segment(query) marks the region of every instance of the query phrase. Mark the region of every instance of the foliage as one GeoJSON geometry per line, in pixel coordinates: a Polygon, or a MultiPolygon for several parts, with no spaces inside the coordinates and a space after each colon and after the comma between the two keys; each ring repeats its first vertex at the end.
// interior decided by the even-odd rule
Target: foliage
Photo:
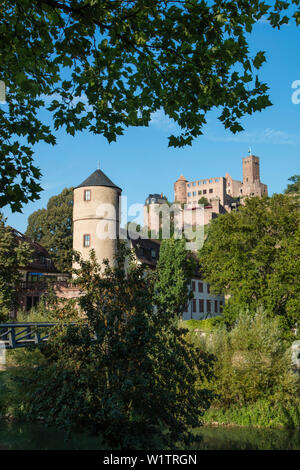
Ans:
{"type": "Polygon", "coordinates": [[[198,200],[198,204],[203,204],[205,206],[209,205],[209,203],[207,199],[208,198],[202,197],[198,200]]]}
{"type": "Polygon", "coordinates": [[[159,449],[173,447],[178,440],[188,442],[192,437],[187,429],[199,426],[200,417],[208,407],[212,394],[196,385],[208,372],[209,356],[186,342],[183,334],[184,330],[178,328],[170,314],[166,315],[163,305],[153,309],[154,287],[153,274],[146,271],[139,265],[132,263],[126,275],[123,268],[125,255],[131,256],[121,244],[115,267],[110,267],[107,260],[102,268],[97,264],[93,249],[89,260],[83,261],[76,257],[81,266],[77,273],[77,285],[85,292],[79,299],[80,305],[86,314],[85,318],[78,317],[76,325],[63,326],[64,318],[58,325],[47,344],[43,346],[42,352],[46,362],[37,367],[27,376],[28,368],[19,384],[23,391],[25,403],[30,396],[30,405],[26,415],[33,417],[43,416],[47,423],[61,427],[67,431],[90,432],[98,435],[106,449],[159,449]]]}
{"type": "Polygon", "coordinates": [[[219,316],[214,316],[216,317],[209,318],[202,320],[195,320],[195,319],[183,321],[183,327],[187,327],[189,331],[199,330],[211,332],[220,326],[224,323],[224,321],[223,317],[219,316]]]}
{"type": "Polygon", "coordinates": [[[10,351],[6,353],[7,370],[0,372],[0,417],[7,417],[26,420],[31,407],[31,394],[28,388],[22,386],[24,382],[30,382],[35,369],[45,363],[45,358],[41,352],[36,348],[23,348],[10,351]]]}
{"type": "Polygon", "coordinates": [[[48,286],[47,292],[40,297],[38,304],[30,309],[30,311],[19,310],[17,314],[17,321],[21,323],[24,322],[53,322],[63,319],[69,321],[76,320],[78,316],[78,307],[76,299],[68,300],[57,297],[55,291],[51,285],[48,286]]]}
{"type": "Polygon", "coordinates": [[[275,195],[271,198],[265,197],[261,199],[255,197],[246,200],[245,206],[241,206],[237,212],[233,212],[220,216],[212,222],[208,230],[208,235],[203,247],[199,254],[200,263],[203,270],[204,279],[210,283],[212,292],[221,292],[231,295],[224,309],[224,315],[227,322],[232,323],[242,309],[254,312],[258,306],[262,306],[270,316],[279,316],[284,329],[288,332],[299,322],[300,302],[300,214],[297,201],[285,195],[275,195]]]}
{"type": "Polygon", "coordinates": [[[214,377],[212,384],[212,390],[218,395],[212,404],[222,414],[231,416],[235,407],[244,408],[244,415],[241,415],[241,419],[251,419],[251,408],[255,414],[258,409],[262,409],[268,401],[268,407],[274,408],[274,412],[260,418],[269,421],[271,416],[275,417],[275,410],[280,410],[280,421],[285,408],[288,416],[289,410],[299,411],[300,395],[300,388],[299,379],[292,369],[291,352],[288,344],[282,340],[282,333],[277,319],[270,319],[263,311],[258,311],[253,317],[245,313],[240,315],[231,331],[227,331],[224,326],[209,336],[198,338],[204,349],[213,354],[216,358],[213,369],[214,377]]]}
{"type": "Polygon", "coordinates": [[[21,279],[19,267],[26,266],[32,261],[33,252],[29,244],[25,242],[19,243],[19,240],[14,235],[11,228],[5,225],[6,220],[0,212],[0,317],[1,321],[7,320],[9,316],[13,317],[15,316],[18,303],[18,295],[19,287],[18,285],[21,279]]]}
{"type": "Polygon", "coordinates": [[[186,243],[184,239],[177,239],[171,238],[161,241],[159,259],[157,265],[157,281],[155,286],[156,292],[156,302],[164,309],[165,313],[178,320],[178,316],[182,313],[186,304],[194,296],[190,290],[191,280],[195,271],[195,261],[190,255],[186,248],[186,243]]]}
{"type": "Polygon", "coordinates": [[[204,418],[205,425],[215,423],[229,425],[237,425],[251,427],[260,427],[269,428],[282,427],[291,429],[294,428],[299,428],[300,416],[300,399],[296,398],[291,402],[284,403],[282,402],[272,402],[268,399],[261,398],[254,403],[241,406],[239,403],[228,408],[220,408],[212,407],[205,413],[204,418]]]}
{"type": "Polygon", "coordinates": [[[292,183],[288,184],[288,185],[285,191],[286,194],[292,194],[299,193],[300,195],[300,175],[295,175],[288,179],[292,183]]]}
{"type": "Polygon", "coordinates": [[[72,268],[72,245],[73,241],[72,234],[73,188],[66,188],[58,195],[50,198],[47,205],[47,209],[40,209],[31,214],[28,219],[28,223],[26,235],[43,246],[48,251],[55,266],[61,272],[70,272],[72,268]]]}
{"type": "Polygon", "coordinates": [[[56,139],[50,126],[41,121],[41,110],[46,108],[52,117],[55,130],[63,127],[71,135],[86,129],[95,134],[101,134],[111,143],[130,126],[148,126],[153,112],[162,109],[182,130],[181,135],[169,137],[169,146],[184,146],[201,134],[207,112],[217,106],[220,111],[219,120],[234,133],[242,130],[241,117],[263,109],[270,105],[266,85],[259,80],[256,72],[266,60],[264,52],[259,50],[255,55],[249,49],[248,36],[256,22],[266,15],[272,27],[279,27],[290,20],[283,12],[291,5],[296,4],[289,17],[294,16],[298,25],[298,0],[267,4],[256,0],[230,1],[189,1],[167,2],[163,0],[120,2],[105,0],[3,0],[1,4],[0,52],[1,56],[0,79],[6,83],[6,105],[0,111],[1,167],[0,208],[9,203],[13,211],[20,211],[23,204],[38,198],[41,190],[39,183],[41,173],[33,162],[33,145],[42,141],[54,146],[56,139]]]}

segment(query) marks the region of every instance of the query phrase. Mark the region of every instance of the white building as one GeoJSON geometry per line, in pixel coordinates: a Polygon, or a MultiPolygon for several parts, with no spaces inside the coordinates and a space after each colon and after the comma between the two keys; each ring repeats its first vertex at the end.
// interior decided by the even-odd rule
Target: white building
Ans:
{"type": "Polygon", "coordinates": [[[197,319],[196,320],[209,318],[223,314],[222,313],[225,300],[223,295],[215,295],[210,292],[210,288],[209,284],[200,279],[196,277],[192,279],[191,288],[194,296],[187,306],[183,314],[183,320],[197,319]]]}

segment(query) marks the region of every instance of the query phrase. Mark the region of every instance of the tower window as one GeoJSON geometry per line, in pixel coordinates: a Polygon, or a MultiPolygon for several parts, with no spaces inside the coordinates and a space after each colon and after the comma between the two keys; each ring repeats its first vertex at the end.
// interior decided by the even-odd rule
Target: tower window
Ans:
{"type": "Polygon", "coordinates": [[[90,234],[85,234],[83,237],[83,246],[85,247],[89,247],[90,245],[90,234]]]}
{"type": "Polygon", "coordinates": [[[85,190],[84,193],[84,200],[86,201],[90,201],[91,199],[91,191],[89,190],[85,190]]]}

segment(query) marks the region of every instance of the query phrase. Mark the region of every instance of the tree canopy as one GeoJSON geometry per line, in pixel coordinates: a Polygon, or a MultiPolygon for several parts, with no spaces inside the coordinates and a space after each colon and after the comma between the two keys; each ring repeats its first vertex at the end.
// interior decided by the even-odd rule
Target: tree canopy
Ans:
{"type": "Polygon", "coordinates": [[[201,416],[208,407],[213,394],[202,385],[204,377],[209,378],[209,369],[212,357],[186,341],[183,329],[177,326],[172,315],[165,315],[164,305],[154,306],[154,275],[135,262],[131,262],[126,274],[124,270],[125,256],[130,254],[121,243],[116,259],[116,265],[113,269],[106,261],[102,267],[97,263],[95,252],[91,250],[89,260],[83,261],[75,254],[80,267],[77,271],[76,283],[84,294],[77,300],[85,313],[85,318],[77,317],[76,324],[66,325],[65,317],[51,334],[49,341],[42,347],[43,361],[36,368],[19,367],[21,379],[18,383],[23,387],[19,403],[34,417],[43,416],[45,422],[68,431],[89,432],[98,435],[105,449],[153,449],[176,448],[179,443],[187,443],[194,439],[190,429],[199,427],[201,416]]]}
{"type": "Polygon", "coordinates": [[[244,206],[240,206],[239,210],[220,216],[212,222],[208,230],[208,235],[203,247],[199,253],[200,261],[205,280],[211,284],[212,291],[222,292],[230,296],[224,311],[225,318],[231,323],[241,311],[248,310],[253,313],[260,306],[271,316],[278,316],[285,330],[290,331],[300,319],[300,213],[297,199],[286,195],[276,194],[272,197],[255,198],[247,199],[244,206]]]}
{"type": "Polygon", "coordinates": [[[241,117],[263,109],[270,105],[267,85],[259,80],[257,71],[266,59],[263,50],[252,56],[249,50],[247,34],[251,32],[255,23],[265,16],[273,27],[279,27],[293,18],[299,23],[299,0],[279,1],[268,3],[256,0],[215,1],[180,0],[176,1],[154,0],[116,1],[106,0],[2,0],[0,11],[0,78],[6,85],[6,105],[0,108],[0,159],[1,165],[0,208],[9,203],[13,211],[20,211],[23,204],[38,198],[41,190],[39,183],[40,171],[34,164],[33,145],[41,141],[54,145],[56,140],[50,123],[42,119],[40,111],[46,107],[52,116],[55,131],[62,127],[70,134],[86,129],[95,134],[101,134],[111,143],[129,126],[149,126],[152,112],[161,109],[179,125],[181,133],[169,136],[169,146],[180,146],[189,144],[202,133],[206,113],[216,106],[220,111],[219,120],[233,132],[242,131],[241,117]],[[284,12],[293,5],[293,11],[288,10],[289,18],[284,12]]]}
{"type": "Polygon", "coordinates": [[[187,250],[185,239],[172,239],[166,239],[161,242],[159,258],[157,265],[157,272],[156,293],[157,297],[156,301],[160,306],[164,306],[164,310],[167,315],[172,316],[178,320],[179,315],[183,312],[185,305],[194,295],[190,290],[191,280],[195,272],[196,263],[187,250]]]}
{"type": "Polygon", "coordinates": [[[11,317],[15,316],[18,305],[18,296],[19,288],[18,284],[21,278],[19,268],[27,266],[32,261],[33,251],[27,242],[18,243],[18,242],[14,236],[11,228],[5,225],[6,221],[0,212],[0,320],[7,320],[11,317]]]}
{"type": "Polygon", "coordinates": [[[73,231],[72,227],[73,195],[73,188],[65,188],[59,195],[51,197],[48,202],[46,209],[40,209],[31,214],[28,219],[28,223],[26,235],[41,244],[50,254],[56,268],[62,272],[70,272],[72,265],[73,231]]]}
{"type": "Polygon", "coordinates": [[[285,191],[286,194],[293,194],[298,193],[300,197],[300,175],[295,175],[288,179],[292,183],[288,184],[288,185],[285,191]]]}

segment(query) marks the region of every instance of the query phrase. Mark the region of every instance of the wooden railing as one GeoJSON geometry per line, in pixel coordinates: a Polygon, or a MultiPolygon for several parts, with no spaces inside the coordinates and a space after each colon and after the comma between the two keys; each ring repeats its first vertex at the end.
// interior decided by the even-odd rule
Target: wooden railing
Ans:
{"type": "Polygon", "coordinates": [[[2,348],[8,349],[12,349],[29,346],[30,345],[36,345],[47,341],[51,330],[57,323],[31,323],[27,322],[25,323],[6,323],[0,324],[0,341],[2,348]]]}
{"type": "MultiPolygon", "coordinates": [[[[51,323],[44,322],[38,323],[25,322],[23,323],[0,323],[0,349],[14,349],[23,347],[27,347],[31,345],[36,345],[47,342],[51,333],[51,329],[58,325],[55,322],[51,323]]],[[[76,322],[65,323],[65,326],[72,326],[76,325],[76,322]]],[[[98,340],[96,334],[91,334],[92,341],[98,340]]],[[[86,323],[84,326],[88,326],[86,323]]]]}

